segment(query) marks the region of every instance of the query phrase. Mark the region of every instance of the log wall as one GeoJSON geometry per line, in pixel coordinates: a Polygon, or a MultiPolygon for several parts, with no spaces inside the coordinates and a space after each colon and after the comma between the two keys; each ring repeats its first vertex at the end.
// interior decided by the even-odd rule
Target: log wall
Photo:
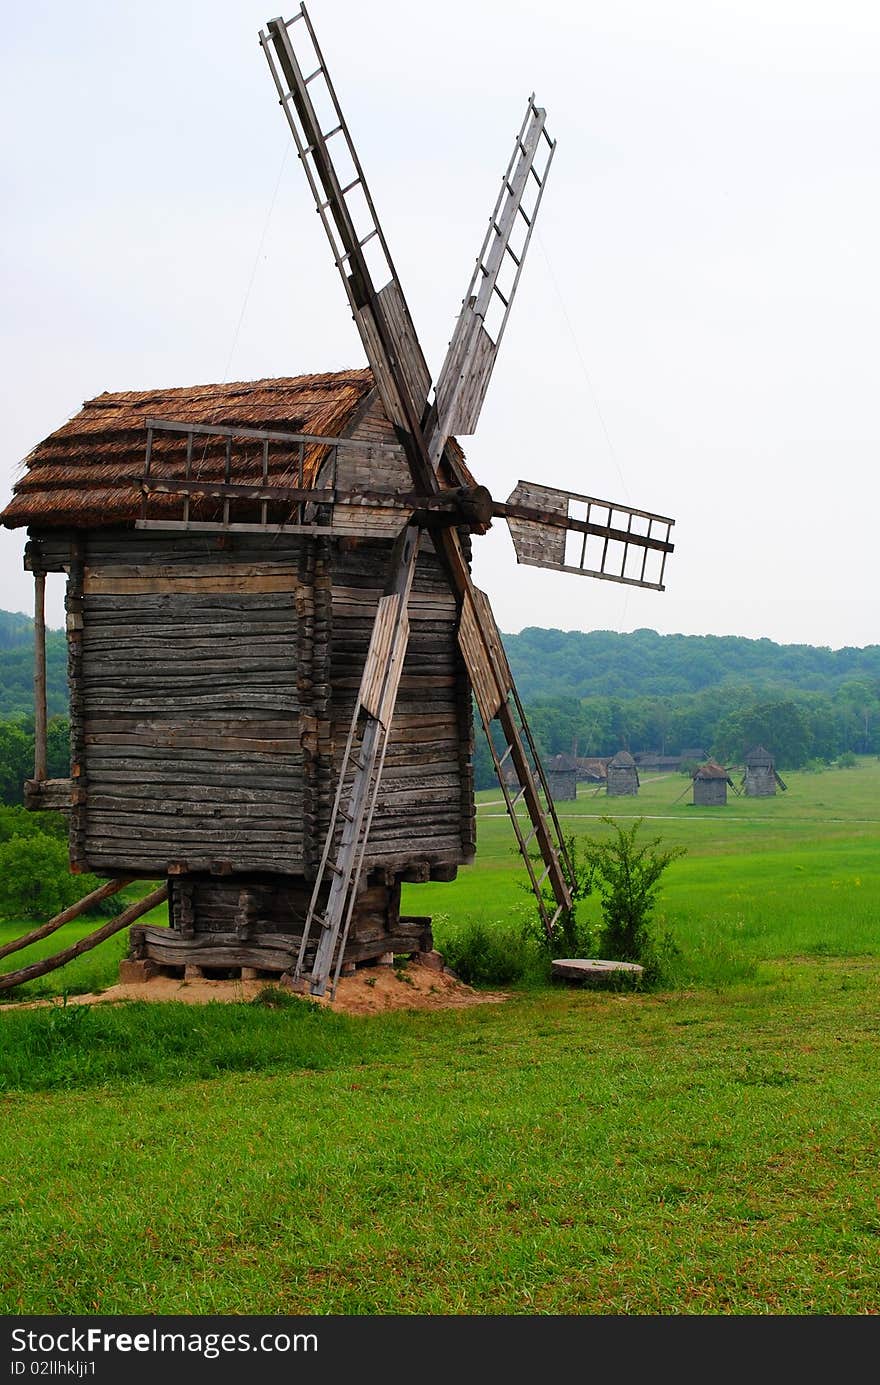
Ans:
{"type": "Polygon", "coordinates": [[[87,794],[77,844],[83,863],[99,873],[115,869],[144,874],[256,870],[295,873],[303,869],[304,755],[300,740],[300,712],[312,696],[312,660],[316,636],[312,592],[315,558],[307,540],[196,538],[107,530],[88,533],[83,559],[81,654],[73,675],[80,754],[79,776],[87,794]]]}
{"type": "Polygon", "coordinates": [[[694,778],[693,783],[693,801],[694,805],[711,806],[726,805],[727,799],[727,780],[719,778],[703,779],[694,778]]]}

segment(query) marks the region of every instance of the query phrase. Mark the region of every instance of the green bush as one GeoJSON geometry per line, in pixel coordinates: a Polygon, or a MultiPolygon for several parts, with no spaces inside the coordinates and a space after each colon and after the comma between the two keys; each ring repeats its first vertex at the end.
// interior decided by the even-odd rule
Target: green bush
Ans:
{"type": "Polygon", "coordinates": [[[683,845],[661,849],[661,838],[654,838],[639,845],[637,838],[644,821],[639,817],[628,830],[607,816],[602,820],[613,830],[610,840],[585,842],[584,856],[590,867],[595,888],[601,896],[600,907],[603,923],[601,938],[602,956],[608,959],[638,963],[645,967],[643,983],[657,985],[669,973],[678,949],[668,930],[658,936],[652,922],[659,879],[670,864],[687,852],[683,845]]]}
{"type": "Polygon", "coordinates": [[[442,940],[442,950],[446,963],[468,985],[509,985],[523,979],[530,967],[532,949],[528,940],[515,928],[498,924],[488,925],[479,921],[471,921],[442,940]]]}
{"type": "Polygon", "coordinates": [[[68,838],[68,825],[64,814],[59,812],[33,811],[17,806],[0,806],[0,842],[5,842],[14,837],[28,838],[38,835],[45,835],[66,842],[68,838]]]}
{"type": "MultiPolygon", "coordinates": [[[[65,843],[39,832],[29,836],[15,836],[0,844],[0,916],[7,919],[47,920],[98,887],[101,882],[93,875],[72,875],[68,868],[68,851],[65,843]]],[[[94,912],[115,912],[119,901],[111,897],[94,912]]]]}
{"type": "MultiPolygon", "coordinates": [[[[594,956],[597,939],[595,925],[578,916],[578,903],[591,895],[593,887],[593,864],[573,835],[569,835],[564,842],[569,869],[567,875],[572,904],[570,908],[561,910],[549,938],[539,909],[526,922],[525,936],[551,958],[564,956],[573,958],[594,956]]],[[[552,919],[556,911],[556,900],[552,892],[545,886],[542,892],[546,910],[552,919]]],[[[543,868],[542,858],[535,854],[532,858],[536,865],[543,868]]],[[[522,888],[532,896],[531,883],[523,883],[522,888]]]]}

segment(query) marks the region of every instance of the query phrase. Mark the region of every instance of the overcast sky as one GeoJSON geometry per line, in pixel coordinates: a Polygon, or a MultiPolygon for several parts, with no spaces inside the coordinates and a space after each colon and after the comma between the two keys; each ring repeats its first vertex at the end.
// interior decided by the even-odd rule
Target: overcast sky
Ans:
{"type": "MultiPolygon", "coordinates": [[[[880,643],[877,571],[880,289],[880,8],[874,0],[453,0],[435,8],[390,0],[313,0],[309,8],[433,373],[437,375],[529,93],[545,106],[557,149],[535,233],[477,434],[464,445],[474,474],[502,500],[521,477],[661,512],[677,519],[664,594],[519,566],[503,521],[475,544],[475,579],[488,591],[500,626],[733,634],[836,647],[880,643]]],[[[365,359],[256,36],[271,14],[256,0],[80,0],[74,5],[32,0],[5,13],[0,106],[3,122],[2,504],[28,451],[98,393],[358,367],[365,359]]],[[[0,530],[0,607],[30,611],[32,586],[21,570],[23,532],[0,530]]],[[[60,582],[51,597],[50,623],[62,623],[60,582]]]]}

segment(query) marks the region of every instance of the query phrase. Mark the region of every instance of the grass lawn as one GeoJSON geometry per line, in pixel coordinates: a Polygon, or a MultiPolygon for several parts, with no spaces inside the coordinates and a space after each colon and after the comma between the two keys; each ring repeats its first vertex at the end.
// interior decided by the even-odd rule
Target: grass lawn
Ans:
{"type": "MultiPolygon", "coordinates": [[[[294,999],[278,1005],[59,1007],[0,1015],[0,1310],[18,1313],[473,1314],[874,1314],[880,1301],[880,764],[866,760],[853,770],[787,776],[788,793],[711,809],[674,801],[685,781],[648,775],[635,802],[589,795],[561,806],[566,831],[602,833],[602,813],[646,817],[645,830],[688,849],[663,878],[658,912],[681,948],[680,977],[673,988],[654,994],[610,994],[563,987],[520,988],[506,1004],[355,1019],[294,999]]],[[[435,915],[438,942],[472,917],[507,927],[530,908],[496,794],[480,794],[478,859],[454,884],[407,887],[406,909],[435,915]]],[[[47,994],[111,984],[123,943],[118,939],[24,990],[47,994]]],[[[66,929],[40,946],[52,951],[93,926],[66,929]]],[[[39,954],[36,948],[0,963],[9,969],[39,954]]],[[[10,922],[0,940],[24,930],[10,922]]]]}

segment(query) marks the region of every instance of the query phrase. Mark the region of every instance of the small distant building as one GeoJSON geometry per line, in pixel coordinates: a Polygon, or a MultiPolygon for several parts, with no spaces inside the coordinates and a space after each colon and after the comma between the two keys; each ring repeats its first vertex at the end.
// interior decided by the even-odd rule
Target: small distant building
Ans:
{"type": "Polygon", "coordinates": [[[706,750],[687,748],[675,754],[665,754],[658,750],[647,750],[634,753],[634,759],[638,770],[654,772],[676,772],[689,764],[698,765],[708,758],[706,750]]]}
{"type": "Polygon", "coordinates": [[[693,747],[691,748],[683,748],[679,753],[679,769],[689,765],[700,766],[709,760],[708,752],[704,748],[693,747]]]}
{"type": "Polygon", "coordinates": [[[710,758],[693,772],[693,801],[694,805],[709,806],[725,805],[727,801],[727,786],[734,787],[726,769],[710,758]]]}
{"type": "Polygon", "coordinates": [[[608,758],[590,757],[577,757],[577,781],[598,784],[605,784],[608,758]]]}
{"type": "Polygon", "coordinates": [[[633,756],[627,750],[621,750],[608,762],[606,774],[606,791],[608,796],[634,796],[638,794],[640,784],[638,772],[633,756]]]}
{"type": "Polygon", "coordinates": [[[745,756],[745,770],[742,782],[746,796],[775,796],[777,784],[784,792],[787,786],[776,771],[772,754],[761,745],[751,749],[745,756]]]}
{"type": "Polygon", "coordinates": [[[555,802],[576,800],[577,787],[577,758],[570,754],[562,753],[552,757],[547,766],[547,777],[551,795],[555,802]]]}

